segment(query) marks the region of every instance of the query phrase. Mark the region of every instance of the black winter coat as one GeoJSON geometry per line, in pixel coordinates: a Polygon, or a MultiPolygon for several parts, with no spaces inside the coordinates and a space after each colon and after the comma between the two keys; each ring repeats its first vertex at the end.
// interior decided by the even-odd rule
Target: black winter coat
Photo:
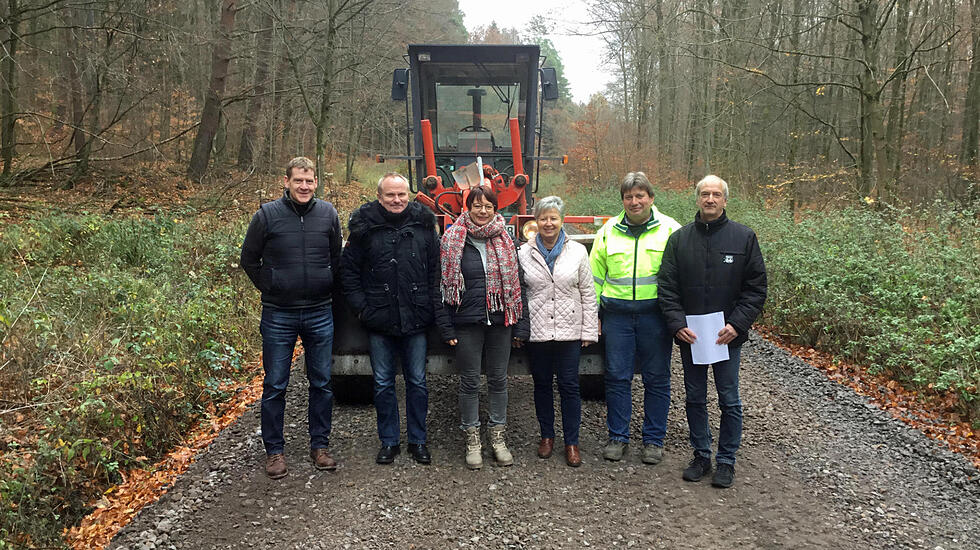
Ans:
{"type": "Polygon", "coordinates": [[[339,265],[342,239],[337,211],[330,202],[314,199],[304,205],[298,205],[289,198],[287,190],[282,198],[262,205],[252,218],[242,246],[240,264],[256,287],[260,290],[263,305],[285,309],[315,307],[330,304],[339,265]]]}
{"type": "Polygon", "coordinates": [[[420,203],[410,202],[400,218],[386,217],[382,206],[375,201],[362,206],[352,214],[349,223],[350,235],[342,254],[341,267],[341,281],[346,299],[365,327],[374,332],[395,336],[409,335],[424,331],[438,318],[447,316],[440,295],[439,244],[434,215],[420,203]]]}
{"type": "MultiPolygon", "coordinates": [[[[496,312],[488,313],[486,290],[486,275],[479,250],[467,239],[460,262],[460,267],[464,281],[464,290],[458,306],[446,305],[452,325],[449,330],[455,325],[482,324],[503,325],[505,321],[503,312],[496,312]]],[[[529,318],[527,298],[527,289],[524,279],[523,271],[518,262],[521,291],[522,315],[513,329],[513,336],[526,341],[530,338],[529,318]]]]}
{"type": "Polygon", "coordinates": [[[687,326],[685,315],[697,315],[724,311],[725,321],[733,326],[739,335],[728,345],[736,348],[747,341],[749,329],[762,310],[767,294],[767,280],[764,262],[755,233],[748,227],[730,220],[723,211],[722,216],[710,222],[701,222],[699,212],[693,221],[671,235],[666,246],[658,275],[658,298],[671,335],[687,326]]]}

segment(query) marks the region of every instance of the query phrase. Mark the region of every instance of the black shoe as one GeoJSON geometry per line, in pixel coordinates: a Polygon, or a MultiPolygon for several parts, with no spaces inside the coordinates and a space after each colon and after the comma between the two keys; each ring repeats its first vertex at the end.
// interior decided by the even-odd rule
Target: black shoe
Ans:
{"type": "Polygon", "coordinates": [[[724,463],[717,464],[717,469],[712,479],[712,486],[720,488],[728,488],[733,486],[735,474],[733,465],[724,463]]]}
{"type": "Polygon", "coordinates": [[[704,457],[698,456],[691,460],[688,466],[683,472],[682,476],[684,480],[694,482],[700,481],[704,476],[711,472],[712,468],[710,459],[704,457]]]}
{"type": "Polygon", "coordinates": [[[395,445],[391,446],[387,445],[383,445],[380,449],[375,460],[379,464],[388,464],[392,463],[397,455],[400,454],[400,445],[395,445]]]}
{"type": "Polygon", "coordinates": [[[408,452],[415,461],[421,464],[431,464],[431,455],[425,444],[418,444],[408,443],[408,452]]]}

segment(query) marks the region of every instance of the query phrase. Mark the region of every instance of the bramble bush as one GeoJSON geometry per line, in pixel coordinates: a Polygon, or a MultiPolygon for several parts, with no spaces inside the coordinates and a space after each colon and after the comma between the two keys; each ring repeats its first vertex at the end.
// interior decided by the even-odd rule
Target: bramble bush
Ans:
{"type": "Polygon", "coordinates": [[[224,391],[230,382],[248,377],[242,358],[254,355],[257,311],[251,285],[237,265],[245,220],[229,223],[179,212],[150,219],[115,219],[98,216],[53,215],[3,227],[0,239],[0,387],[4,388],[0,421],[0,540],[22,544],[59,545],[61,529],[76,522],[87,511],[86,504],[119,478],[120,471],[149,464],[174,446],[211,403],[228,398],[224,391]]]}

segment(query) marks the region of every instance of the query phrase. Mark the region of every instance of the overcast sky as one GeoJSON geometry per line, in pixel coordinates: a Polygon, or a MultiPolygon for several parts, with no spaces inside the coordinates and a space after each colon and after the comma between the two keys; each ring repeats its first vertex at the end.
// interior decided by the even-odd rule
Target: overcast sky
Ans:
{"type": "Polygon", "coordinates": [[[606,85],[612,78],[602,59],[603,44],[599,37],[579,36],[573,34],[589,28],[582,23],[588,20],[586,4],[581,0],[459,0],[459,6],[464,15],[464,23],[469,31],[495,21],[500,28],[516,28],[520,31],[535,15],[543,15],[553,29],[550,38],[561,56],[574,101],[585,103],[594,92],[603,91],[606,85]]]}

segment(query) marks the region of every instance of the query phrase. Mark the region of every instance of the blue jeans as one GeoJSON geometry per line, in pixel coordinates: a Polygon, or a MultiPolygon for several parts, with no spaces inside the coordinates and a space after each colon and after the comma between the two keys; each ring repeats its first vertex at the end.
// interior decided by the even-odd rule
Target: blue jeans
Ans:
{"type": "Polygon", "coordinates": [[[298,336],[302,340],[307,377],[309,382],[309,406],[308,410],[310,442],[311,449],[326,448],[329,442],[333,401],[333,394],[330,382],[334,325],[331,305],[319,307],[292,310],[263,307],[260,329],[263,339],[263,367],[265,371],[261,409],[262,437],[267,454],[283,453],[284,447],[283,431],[286,388],[289,380],[293,351],[298,336]]]}
{"type": "Polygon", "coordinates": [[[690,434],[690,440],[695,456],[710,459],[712,439],[706,403],[707,389],[707,370],[712,367],[721,413],[717,458],[718,463],[734,464],[736,452],[740,445],[742,430],[742,405],[739,395],[739,375],[741,346],[729,349],[729,360],[716,363],[710,367],[706,365],[694,365],[692,361],[690,345],[681,344],[680,349],[683,366],[686,395],[686,411],[690,434]]]}
{"type": "Polygon", "coordinates": [[[526,345],[534,387],[534,404],[542,438],[555,438],[554,424],[553,379],[557,377],[558,390],[561,400],[561,410],[564,445],[578,445],[581,420],[581,399],[579,389],[579,363],[581,348],[581,340],[559,341],[531,342],[526,345]]]}
{"type": "Polygon", "coordinates": [[[407,438],[409,443],[426,444],[426,418],[428,406],[428,392],[426,382],[426,355],[427,347],[426,336],[423,332],[414,335],[397,337],[373,333],[369,334],[371,363],[374,376],[374,402],[377,413],[377,425],[379,437],[382,445],[391,446],[399,444],[400,430],[398,403],[395,388],[395,380],[400,359],[406,387],[406,404],[407,438]]]}
{"type": "Polygon", "coordinates": [[[610,440],[629,442],[629,430],[632,413],[631,382],[637,366],[641,374],[644,388],[644,415],[642,431],[642,443],[662,446],[665,438],[670,400],[670,376],[669,365],[673,339],[668,333],[663,315],[658,311],[649,313],[617,313],[605,312],[602,321],[602,331],[605,338],[605,376],[607,411],[607,426],[610,440]]]}

